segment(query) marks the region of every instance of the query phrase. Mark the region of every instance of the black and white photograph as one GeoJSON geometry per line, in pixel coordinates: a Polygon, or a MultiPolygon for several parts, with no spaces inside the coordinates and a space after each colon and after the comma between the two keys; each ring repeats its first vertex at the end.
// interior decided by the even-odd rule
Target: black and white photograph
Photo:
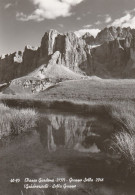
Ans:
{"type": "Polygon", "coordinates": [[[135,195],[135,0],[0,0],[0,195],[135,195]]]}

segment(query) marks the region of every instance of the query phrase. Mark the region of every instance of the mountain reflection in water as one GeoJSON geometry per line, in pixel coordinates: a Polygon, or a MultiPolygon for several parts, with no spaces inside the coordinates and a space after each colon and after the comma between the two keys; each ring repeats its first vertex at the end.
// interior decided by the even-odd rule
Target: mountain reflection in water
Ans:
{"type": "MultiPolygon", "coordinates": [[[[100,152],[100,148],[102,147],[103,140],[108,137],[109,131],[107,131],[108,125],[102,127],[101,125],[97,123],[97,121],[95,117],[89,117],[91,118],[86,117],[76,116],[69,116],[59,115],[49,114],[51,115],[44,116],[40,121],[38,125],[38,131],[40,134],[40,138],[41,142],[46,149],[47,147],[49,151],[55,151],[60,147],[68,148],[71,149],[71,148],[82,152],[89,152],[96,153],[100,152]],[[93,124],[95,125],[97,126],[93,126],[93,124]]],[[[112,128],[110,125],[110,129],[112,128]]]]}

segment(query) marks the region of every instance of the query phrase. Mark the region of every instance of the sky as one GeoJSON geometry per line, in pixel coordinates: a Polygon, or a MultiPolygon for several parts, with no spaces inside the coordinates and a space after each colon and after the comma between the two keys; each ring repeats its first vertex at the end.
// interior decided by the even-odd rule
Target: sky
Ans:
{"type": "Polygon", "coordinates": [[[64,33],[68,31],[77,31],[77,35],[79,36],[87,31],[88,31],[94,36],[96,36],[98,32],[107,26],[115,26],[128,27],[135,28],[135,0],[0,0],[0,55],[5,54],[9,54],[19,50],[23,50],[26,45],[36,46],[40,46],[41,40],[46,31],[50,29],[56,29],[59,33],[64,33]]]}

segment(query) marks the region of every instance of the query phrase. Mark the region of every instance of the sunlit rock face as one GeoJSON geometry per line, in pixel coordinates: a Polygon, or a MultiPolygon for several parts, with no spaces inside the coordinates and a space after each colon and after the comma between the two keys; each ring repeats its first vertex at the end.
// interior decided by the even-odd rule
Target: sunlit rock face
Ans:
{"type": "Polygon", "coordinates": [[[56,42],[56,37],[57,37],[59,33],[55,30],[54,31],[53,29],[49,31],[45,33],[45,34],[41,41],[41,56],[45,57],[43,56],[47,55],[48,56],[54,53],[55,46],[56,42]]]}
{"type": "Polygon", "coordinates": [[[3,56],[0,59],[0,83],[8,82],[13,79],[25,76],[30,73],[44,64],[44,67],[48,67],[51,60],[52,65],[58,64],[59,65],[61,64],[71,70],[77,73],[90,76],[94,75],[98,76],[102,78],[135,78],[134,59],[135,52],[134,48],[135,38],[135,30],[128,28],[121,28],[109,27],[111,28],[106,28],[99,32],[96,38],[95,38],[88,33],[79,38],[72,32],[61,34],[55,30],[52,29],[46,32],[41,41],[41,44],[39,48],[28,46],[25,47],[24,51],[15,52],[15,53],[3,56]],[[57,58],[53,57],[59,52],[59,57],[57,58]]]}
{"type": "Polygon", "coordinates": [[[49,60],[52,59],[52,63],[54,64],[54,62],[58,64],[61,64],[76,72],[81,72],[82,70],[78,67],[81,65],[83,65],[87,67],[88,63],[87,62],[87,54],[85,50],[86,43],[81,39],[78,38],[73,32],[69,32],[65,34],[60,34],[56,31],[55,30],[51,30],[47,33],[45,33],[45,35],[42,40],[41,45],[41,57],[43,57],[46,55],[47,55],[49,60]],[[57,62],[56,60],[53,62],[52,56],[53,58],[54,53],[56,53],[56,51],[59,51],[61,55],[57,62]]]}

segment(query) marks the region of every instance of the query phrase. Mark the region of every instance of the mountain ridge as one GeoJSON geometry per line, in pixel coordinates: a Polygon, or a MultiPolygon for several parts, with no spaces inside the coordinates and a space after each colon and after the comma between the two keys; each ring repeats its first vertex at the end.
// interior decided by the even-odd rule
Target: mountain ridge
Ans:
{"type": "MultiPolygon", "coordinates": [[[[42,38],[40,47],[26,46],[23,52],[19,51],[5,56],[5,58],[0,58],[0,83],[5,83],[20,77],[24,77],[28,75],[36,69],[39,68],[41,78],[37,76],[35,76],[36,79],[55,79],[55,75],[45,76],[45,72],[48,71],[50,64],[56,69],[62,67],[67,67],[63,69],[64,73],[62,71],[60,76],[58,77],[62,77],[62,74],[66,74],[70,72],[66,70],[68,69],[72,71],[72,76],[73,73],[78,74],[78,78],[82,76],[95,76],[103,78],[135,78],[135,29],[127,28],[122,28],[108,27],[110,28],[105,28],[97,34],[96,39],[89,33],[84,34],[81,38],[77,37],[74,32],[68,32],[63,34],[53,29],[46,32],[42,38]]],[[[67,77],[70,78],[69,74],[67,77]]]]}

